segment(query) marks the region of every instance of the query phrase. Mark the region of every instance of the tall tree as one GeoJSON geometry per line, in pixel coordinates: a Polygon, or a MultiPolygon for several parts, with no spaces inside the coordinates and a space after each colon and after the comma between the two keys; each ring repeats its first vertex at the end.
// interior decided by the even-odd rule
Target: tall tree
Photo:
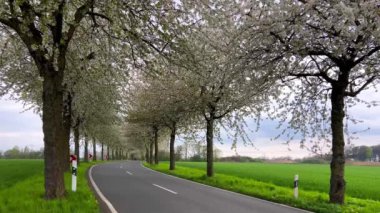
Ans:
{"type": "Polygon", "coordinates": [[[97,159],[96,151],[96,147],[97,143],[96,145],[96,140],[97,139],[93,138],[93,160],[96,161],[97,159]]]}
{"type": "Polygon", "coordinates": [[[88,137],[86,134],[84,137],[84,162],[89,162],[89,158],[88,145],[88,137]]]}
{"type": "Polygon", "coordinates": [[[104,144],[102,141],[101,146],[101,161],[104,161],[104,144]]]}
{"type": "Polygon", "coordinates": [[[80,161],[80,139],[79,124],[78,126],[74,126],[74,153],[77,157],[77,163],[79,167],[80,161]]]}
{"type": "Polygon", "coordinates": [[[37,68],[40,76],[43,78],[42,101],[42,114],[45,149],[45,197],[48,199],[64,196],[65,192],[62,163],[64,154],[59,150],[65,150],[63,113],[63,98],[64,92],[63,83],[67,50],[77,28],[82,20],[93,5],[94,1],[86,1],[81,3],[80,7],[70,7],[72,13],[65,13],[66,1],[61,1],[54,4],[32,3],[28,1],[9,1],[3,1],[0,6],[0,22],[16,33],[25,45],[37,68]],[[65,24],[70,21],[70,25],[65,24]]]}
{"type": "Polygon", "coordinates": [[[272,76],[263,70],[255,70],[255,72],[250,72],[242,61],[239,55],[241,52],[241,45],[240,36],[237,32],[238,27],[235,23],[235,17],[229,12],[224,13],[225,8],[228,12],[230,4],[225,4],[214,2],[216,8],[222,8],[222,12],[212,9],[210,13],[208,8],[201,10],[204,20],[190,32],[186,34],[178,39],[178,45],[173,48],[176,53],[171,61],[181,68],[184,73],[181,75],[184,82],[192,87],[198,88],[196,95],[198,96],[197,108],[205,123],[206,129],[207,155],[207,176],[212,177],[214,173],[213,165],[214,133],[217,123],[228,123],[233,126],[237,127],[233,119],[242,120],[242,115],[247,112],[259,114],[267,99],[271,94],[270,90],[273,80],[272,76]]]}
{"type": "Polygon", "coordinates": [[[284,111],[293,113],[289,121],[289,126],[302,132],[303,136],[317,137],[328,140],[329,135],[332,139],[332,154],[330,184],[330,202],[343,204],[346,186],[344,177],[345,160],[344,149],[345,144],[344,133],[345,107],[352,105],[360,93],[371,86],[379,83],[380,73],[378,68],[379,64],[380,38],[379,30],[380,20],[378,4],[373,1],[305,1],[284,0],[286,1],[270,1],[250,2],[245,9],[245,25],[241,31],[245,38],[243,40],[245,52],[242,56],[249,63],[253,64],[254,69],[266,67],[271,70],[276,70],[278,75],[287,86],[292,95],[283,106],[287,106],[284,111]],[[324,122],[330,123],[330,131],[324,129],[324,122]]]}

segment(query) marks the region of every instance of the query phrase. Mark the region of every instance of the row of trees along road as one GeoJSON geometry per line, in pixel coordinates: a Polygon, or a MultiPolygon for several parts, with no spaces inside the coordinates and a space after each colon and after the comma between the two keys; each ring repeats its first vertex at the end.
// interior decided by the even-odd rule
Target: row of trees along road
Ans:
{"type": "Polygon", "coordinates": [[[236,130],[235,139],[240,135],[243,142],[247,140],[243,128],[245,124],[244,119],[251,116],[259,122],[263,113],[280,122],[291,140],[296,133],[302,136],[301,144],[308,138],[315,141],[329,141],[332,145],[332,153],[330,187],[330,202],[342,204],[344,200],[345,186],[344,174],[345,156],[344,120],[347,109],[358,101],[357,96],[364,90],[379,83],[380,17],[378,6],[374,1],[308,1],[304,0],[266,1],[230,1],[226,0],[188,1],[104,1],[88,0],[47,2],[15,1],[11,0],[0,2],[1,94],[11,93],[27,103],[31,103],[42,114],[45,149],[45,178],[46,198],[62,197],[64,193],[63,173],[68,152],[68,139],[73,128],[76,139],[81,135],[101,141],[113,138],[107,145],[126,148],[145,156],[152,163],[155,149],[154,161],[158,163],[158,142],[166,135],[170,135],[170,169],[175,169],[174,158],[174,145],[177,134],[194,134],[205,128],[207,148],[207,176],[213,176],[213,142],[221,126],[236,130]],[[126,123],[121,130],[119,125],[126,114],[126,123]]]}
{"type": "MultiPolygon", "coordinates": [[[[199,4],[193,3],[194,15],[191,19],[195,22],[181,33],[170,46],[170,52],[165,54],[165,61],[159,61],[160,66],[155,65],[153,69],[157,75],[154,83],[148,78],[139,79],[140,88],[146,87],[143,92],[132,92],[136,99],[145,97],[145,104],[135,104],[134,111],[130,113],[130,122],[145,122],[136,118],[138,113],[146,116],[148,111],[157,117],[153,119],[156,126],[165,125],[163,117],[167,116],[166,107],[160,107],[166,104],[171,107],[191,100],[185,114],[191,114],[188,124],[183,126],[201,129],[206,127],[207,153],[207,176],[213,176],[212,158],[213,132],[217,122],[234,126],[248,114],[256,113],[257,118],[263,110],[270,109],[269,116],[279,121],[286,129],[294,129],[287,134],[290,140],[298,133],[304,138],[300,143],[305,143],[305,139],[309,138],[313,141],[330,141],[332,145],[332,153],[330,187],[330,202],[344,204],[345,183],[344,176],[344,119],[347,107],[356,103],[358,94],[379,82],[378,60],[379,42],[379,18],[378,5],[370,1],[333,1],[328,3],[320,1],[292,1],[244,1],[237,4],[229,1],[211,1],[199,4]],[[163,92],[162,87],[175,88],[176,83],[183,86],[182,91],[190,91],[182,101],[171,102],[172,99],[163,92]],[[175,80],[166,81],[168,74],[174,76],[175,80]]],[[[190,5],[183,3],[185,9],[190,5]]],[[[147,72],[152,73],[150,65],[147,72]]],[[[170,168],[174,169],[172,161],[170,168]]]]}
{"type": "Polygon", "coordinates": [[[89,83],[88,88],[108,92],[101,87],[111,82],[109,78],[93,80],[103,74],[119,79],[111,73],[116,72],[121,75],[127,70],[129,62],[146,52],[144,46],[152,46],[157,43],[156,48],[160,48],[160,36],[165,34],[164,30],[157,31],[163,23],[171,23],[171,17],[162,16],[163,12],[170,11],[172,4],[159,1],[134,2],[85,0],[71,1],[31,1],[27,0],[17,1],[0,1],[0,17],[1,51],[2,55],[8,54],[8,58],[2,58],[1,64],[2,88],[2,94],[9,92],[16,92],[21,100],[30,101],[37,104],[42,116],[44,137],[45,179],[45,198],[50,199],[63,197],[65,193],[63,174],[67,167],[68,141],[72,125],[77,132],[80,128],[85,136],[89,137],[89,129],[96,123],[90,122],[97,110],[91,110],[84,106],[76,108],[75,119],[70,115],[75,106],[80,105],[80,101],[76,102],[77,97],[88,95],[96,104],[88,102],[92,107],[102,106],[89,90],[84,91],[82,87],[76,90],[76,86],[89,83]],[[13,53],[20,58],[15,59],[11,57],[13,53]],[[70,76],[77,71],[79,75],[70,76]],[[89,70],[102,72],[97,74],[89,70]],[[27,67],[32,69],[22,69],[27,67]]]}

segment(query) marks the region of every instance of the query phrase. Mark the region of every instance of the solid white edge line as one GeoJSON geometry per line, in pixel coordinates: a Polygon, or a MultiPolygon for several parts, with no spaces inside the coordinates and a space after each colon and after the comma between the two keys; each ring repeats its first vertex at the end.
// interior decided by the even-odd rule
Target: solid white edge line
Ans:
{"type": "Polygon", "coordinates": [[[134,174],[128,171],[126,171],[127,174],[132,175],[134,174]]]}
{"type": "Polygon", "coordinates": [[[94,181],[92,177],[92,169],[97,165],[95,165],[91,167],[89,173],[90,181],[93,187],[100,198],[107,206],[109,209],[111,213],[117,213],[116,209],[113,206],[110,202],[103,194],[98,187],[94,181]]]}
{"type": "Polygon", "coordinates": [[[167,191],[174,194],[179,194],[176,192],[171,190],[156,184],[151,184],[157,187],[167,191]]]}
{"type": "Polygon", "coordinates": [[[169,177],[185,181],[200,185],[210,188],[227,192],[246,197],[252,199],[258,200],[269,203],[270,204],[276,205],[284,207],[291,209],[293,209],[304,212],[308,213],[312,213],[313,212],[309,211],[303,209],[297,208],[283,204],[270,201],[247,195],[227,190],[220,188],[215,187],[197,182],[182,178],[171,175],[157,171],[154,170],[150,168],[144,166],[142,162],[140,160],[140,163],[141,167],[154,172],[165,175],[169,177]]]}

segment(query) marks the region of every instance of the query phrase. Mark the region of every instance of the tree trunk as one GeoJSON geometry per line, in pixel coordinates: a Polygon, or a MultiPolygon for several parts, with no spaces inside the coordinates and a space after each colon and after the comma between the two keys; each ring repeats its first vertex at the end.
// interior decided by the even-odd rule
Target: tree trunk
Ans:
{"type": "Polygon", "coordinates": [[[154,127],[154,137],[155,153],[154,157],[155,163],[157,166],[159,162],[158,155],[158,128],[156,127],[154,127]]]}
{"type": "Polygon", "coordinates": [[[107,160],[110,160],[110,149],[108,144],[107,147],[107,160]]]}
{"type": "Polygon", "coordinates": [[[175,169],[175,149],[174,145],[175,145],[176,127],[176,125],[174,122],[172,129],[171,128],[170,141],[170,168],[168,169],[173,170],[175,169]]]}
{"type": "Polygon", "coordinates": [[[65,172],[70,170],[70,160],[69,162],[70,156],[70,136],[72,123],[71,122],[71,113],[72,115],[71,107],[71,103],[72,103],[70,94],[66,92],[67,97],[65,97],[63,109],[63,123],[64,128],[65,146],[64,153],[62,161],[63,165],[62,166],[65,172]]]}
{"type": "Polygon", "coordinates": [[[85,135],[84,140],[84,161],[87,162],[89,161],[88,145],[88,139],[87,135],[85,135]]]}
{"type": "Polygon", "coordinates": [[[43,125],[44,141],[45,185],[45,198],[48,199],[60,198],[65,195],[64,172],[62,165],[62,156],[64,156],[64,151],[67,145],[65,142],[63,120],[63,89],[62,85],[63,79],[63,72],[55,72],[53,68],[49,73],[44,76],[43,87],[43,106],[42,110],[43,114],[42,117],[43,125]]]}
{"type": "Polygon", "coordinates": [[[149,148],[147,144],[145,144],[145,148],[146,150],[145,155],[145,159],[147,163],[150,163],[149,154],[149,148]]]}
{"type": "Polygon", "coordinates": [[[214,124],[214,120],[213,116],[210,116],[210,117],[207,121],[206,139],[207,143],[207,175],[208,177],[212,177],[214,175],[213,164],[213,136],[214,124]]]}
{"type": "Polygon", "coordinates": [[[149,163],[152,164],[153,164],[153,154],[154,144],[154,140],[152,140],[150,144],[149,157],[149,163]]]}
{"type": "Polygon", "coordinates": [[[188,158],[188,143],[186,142],[184,143],[185,147],[185,160],[189,159],[188,158]]]}
{"type": "Polygon", "coordinates": [[[331,97],[332,110],[331,111],[331,118],[332,140],[332,160],[330,166],[331,171],[330,182],[330,190],[329,194],[331,203],[344,204],[345,188],[346,183],[344,177],[345,159],[344,152],[345,140],[344,142],[343,120],[345,115],[344,112],[344,92],[346,87],[338,86],[333,86],[331,97]]]}
{"type": "Polygon", "coordinates": [[[75,152],[74,150],[76,157],[77,155],[77,164],[79,167],[80,159],[79,161],[80,157],[79,156],[80,152],[79,139],[80,141],[79,125],[78,125],[74,127],[74,136],[75,152]]]}
{"type": "Polygon", "coordinates": [[[97,160],[96,155],[96,140],[97,139],[93,138],[93,161],[96,161],[97,160]]]}
{"type": "Polygon", "coordinates": [[[101,160],[104,161],[104,143],[101,143],[101,160]]]}

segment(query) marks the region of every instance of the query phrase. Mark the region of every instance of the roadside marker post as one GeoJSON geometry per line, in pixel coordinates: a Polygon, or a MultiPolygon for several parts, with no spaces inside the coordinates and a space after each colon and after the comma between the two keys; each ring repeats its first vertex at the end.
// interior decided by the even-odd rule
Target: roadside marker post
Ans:
{"type": "Polygon", "coordinates": [[[72,166],[72,191],[75,192],[76,192],[77,186],[77,159],[76,155],[71,155],[70,158],[71,158],[72,166]]]}
{"type": "Polygon", "coordinates": [[[298,182],[299,178],[298,173],[296,176],[295,174],[294,181],[294,198],[296,198],[297,200],[298,196],[298,182]]]}

